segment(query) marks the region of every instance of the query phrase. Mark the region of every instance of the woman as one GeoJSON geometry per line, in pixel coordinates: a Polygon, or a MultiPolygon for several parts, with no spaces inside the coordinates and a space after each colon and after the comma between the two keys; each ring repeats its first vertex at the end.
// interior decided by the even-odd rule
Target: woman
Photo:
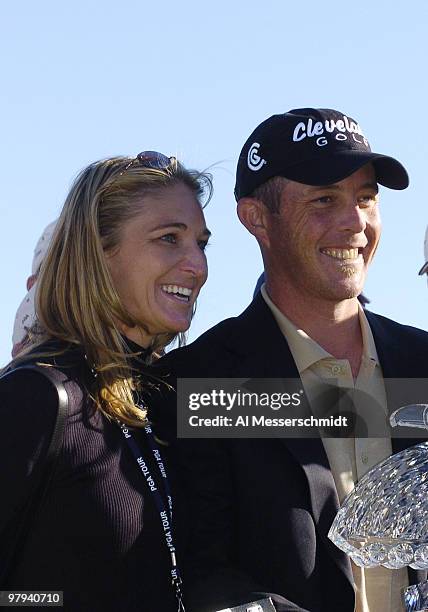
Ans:
{"type": "Polygon", "coordinates": [[[166,611],[178,609],[179,582],[171,528],[170,481],[165,476],[162,445],[147,425],[152,418],[150,407],[142,404],[141,398],[156,381],[141,373],[160,350],[189,327],[196,299],[207,276],[205,249],[209,235],[202,211],[201,199],[206,189],[211,193],[210,176],[187,170],[175,159],[153,152],[145,152],[132,159],[116,157],[92,164],[78,176],[66,200],[37,281],[36,306],[39,326],[31,331],[37,344],[26,354],[20,353],[7,368],[11,372],[0,380],[0,403],[4,426],[0,433],[0,484],[3,492],[18,492],[2,502],[2,518],[17,505],[16,519],[2,526],[0,546],[12,545],[13,555],[5,575],[7,588],[64,591],[64,609],[73,611],[166,611]],[[31,518],[31,525],[24,539],[16,531],[17,524],[28,521],[16,499],[45,459],[58,411],[58,394],[46,376],[38,372],[17,368],[28,363],[49,364],[62,376],[70,402],[55,471],[46,494],[31,518]]]}

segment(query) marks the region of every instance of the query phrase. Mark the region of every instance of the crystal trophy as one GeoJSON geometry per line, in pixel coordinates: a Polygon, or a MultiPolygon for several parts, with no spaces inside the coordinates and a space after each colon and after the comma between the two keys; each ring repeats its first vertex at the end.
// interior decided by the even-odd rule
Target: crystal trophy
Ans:
{"type": "Polygon", "coordinates": [[[254,601],[231,608],[225,608],[217,612],[275,612],[275,608],[270,597],[260,600],[254,601]]]}
{"type": "MultiPolygon", "coordinates": [[[[409,566],[415,569],[428,569],[428,442],[423,442],[390,456],[375,466],[364,475],[344,501],[331,527],[328,536],[336,546],[349,555],[356,565],[363,567],[383,566],[390,569],[397,569],[409,566]]],[[[428,404],[412,404],[398,409],[389,417],[392,427],[400,426],[415,427],[428,430],[428,404]]],[[[428,581],[408,587],[404,592],[405,612],[428,612],[428,581]]]]}

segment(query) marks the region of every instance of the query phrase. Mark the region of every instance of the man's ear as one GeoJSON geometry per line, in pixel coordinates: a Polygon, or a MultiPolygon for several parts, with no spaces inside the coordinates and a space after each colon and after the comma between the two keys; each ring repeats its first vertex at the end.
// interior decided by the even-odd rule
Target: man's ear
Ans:
{"type": "Polygon", "coordinates": [[[260,243],[265,244],[269,242],[268,238],[267,225],[269,211],[262,201],[256,198],[244,197],[239,200],[237,206],[237,213],[241,222],[251,234],[253,234],[260,243]]]}

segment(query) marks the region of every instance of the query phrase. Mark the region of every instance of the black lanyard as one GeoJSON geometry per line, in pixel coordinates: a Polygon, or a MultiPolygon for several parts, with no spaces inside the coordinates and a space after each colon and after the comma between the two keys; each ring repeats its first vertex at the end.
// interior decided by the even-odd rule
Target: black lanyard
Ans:
{"type": "Polygon", "coordinates": [[[172,496],[168,478],[158,445],[156,443],[154,435],[150,426],[143,427],[146,435],[149,446],[155,458],[162,481],[168,504],[168,508],[166,507],[157,482],[152,476],[149,468],[142,455],[140,448],[129,430],[124,424],[120,424],[122,432],[131,451],[148,485],[149,489],[153,496],[160,518],[164,533],[166,544],[170,554],[171,560],[171,578],[178,604],[178,612],[185,612],[182,596],[181,587],[182,582],[176,560],[176,550],[174,544],[172,530],[173,504],[172,496]]]}

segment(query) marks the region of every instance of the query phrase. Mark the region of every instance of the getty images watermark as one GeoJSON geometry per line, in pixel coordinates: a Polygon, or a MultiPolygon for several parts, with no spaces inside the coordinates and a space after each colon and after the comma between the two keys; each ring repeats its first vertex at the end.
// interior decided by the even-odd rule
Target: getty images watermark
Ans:
{"type": "Polygon", "coordinates": [[[207,417],[196,414],[190,415],[188,420],[190,427],[242,427],[246,428],[251,427],[314,427],[318,428],[331,427],[347,427],[347,416],[316,417],[312,415],[304,417],[275,417],[254,413],[255,410],[268,408],[273,411],[278,411],[282,408],[301,407],[303,390],[291,394],[284,392],[260,393],[244,391],[228,392],[223,389],[213,389],[209,392],[194,392],[190,394],[188,406],[191,411],[198,411],[204,407],[220,408],[229,412],[234,408],[237,413],[233,416],[219,415],[207,417]],[[244,414],[238,409],[251,409],[250,413],[246,410],[244,414]]]}
{"type": "MultiPolygon", "coordinates": [[[[309,400],[299,379],[179,379],[177,387],[177,424],[178,436],[182,438],[230,438],[283,437],[303,438],[326,437],[377,437],[400,436],[400,432],[390,429],[388,416],[391,411],[385,403],[369,395],[363,390],[350,389],[337,386],[335,379],[328,383],[320,383],[312,388],[309,400]]],[[[393,409],[405,403],[420,401],[424,396],[428,402],[428,381],[419,379],[384,380],[389,404],[393,409]]]]}

